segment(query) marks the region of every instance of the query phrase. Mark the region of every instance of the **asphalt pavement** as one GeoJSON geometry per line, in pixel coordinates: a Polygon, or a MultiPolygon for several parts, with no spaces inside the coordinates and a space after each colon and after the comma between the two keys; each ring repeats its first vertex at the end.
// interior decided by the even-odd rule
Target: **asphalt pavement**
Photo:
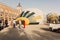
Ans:
{"type": "Polygon", "coordinates": [[[28,25],[25,29],[23,28],[19,29],[18,27],[14,28],[12,27],[8,27],[4,29],[1,31],[0,32],[0,40],[60,40],[60,33],[56,33],[56,32],[49,31],[48,26],[44,25],[28,25]]]}

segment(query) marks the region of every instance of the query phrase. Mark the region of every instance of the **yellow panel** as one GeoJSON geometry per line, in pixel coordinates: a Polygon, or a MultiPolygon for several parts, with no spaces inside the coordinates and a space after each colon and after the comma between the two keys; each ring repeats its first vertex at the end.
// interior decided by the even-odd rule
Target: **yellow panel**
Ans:
{"type": "Polygon", "coordinates": [[[27,23],[25,24],[29,24],[29,19],[25,17],[20,17],[16,19],[17,21],[19,20],[23,20],[27,23]]]}
{"type": "Polygon", "coordinates": [[[37,16],[36,16],[31,19],[36,20],[43,18],[39,15],[37,16]]]}

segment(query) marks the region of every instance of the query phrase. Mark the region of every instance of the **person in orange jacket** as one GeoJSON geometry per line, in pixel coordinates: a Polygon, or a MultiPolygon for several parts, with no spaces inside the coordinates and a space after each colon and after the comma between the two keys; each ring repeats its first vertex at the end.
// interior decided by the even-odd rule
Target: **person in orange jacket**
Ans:
{"type": "Polygon", "coordinates": [[[26,24],[24,20],[24,29],[26,26],[26,24]]]}
{"type": "Polygon", "coordinates": [[[23,19],[22,22],[23,25],[25,29],[26,26],[26,23],[23,19]]]}

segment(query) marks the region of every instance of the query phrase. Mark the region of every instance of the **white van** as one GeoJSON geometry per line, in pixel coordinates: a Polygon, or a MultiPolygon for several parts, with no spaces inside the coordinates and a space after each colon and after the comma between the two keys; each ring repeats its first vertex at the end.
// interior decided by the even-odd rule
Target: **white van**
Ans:
{"type": "Polygon", "coordinates": [[[60,29],[60,24],[51,24],[50,22],[49,27],[49,29],[52,31],[59,31],[60,29]]]}

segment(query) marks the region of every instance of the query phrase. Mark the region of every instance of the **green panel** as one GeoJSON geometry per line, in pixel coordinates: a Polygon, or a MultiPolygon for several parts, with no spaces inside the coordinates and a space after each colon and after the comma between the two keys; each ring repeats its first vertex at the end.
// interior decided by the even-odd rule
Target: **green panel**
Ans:
{"type": "Polygon", "coordinates": [[[31,13],[26,17],[28,18],[36,13],[33,12],[31,13]]]}
{"type": "Polygon", "coordinates": [[[26,11],[23,16],[24,17],[28,14],[29,14],[30,11],[26,11]]]}
{"type": "Polygon", "coordinates": [[[20,17],[22,17],[24,13],[24,10],[20,15],[20,17]]]}

